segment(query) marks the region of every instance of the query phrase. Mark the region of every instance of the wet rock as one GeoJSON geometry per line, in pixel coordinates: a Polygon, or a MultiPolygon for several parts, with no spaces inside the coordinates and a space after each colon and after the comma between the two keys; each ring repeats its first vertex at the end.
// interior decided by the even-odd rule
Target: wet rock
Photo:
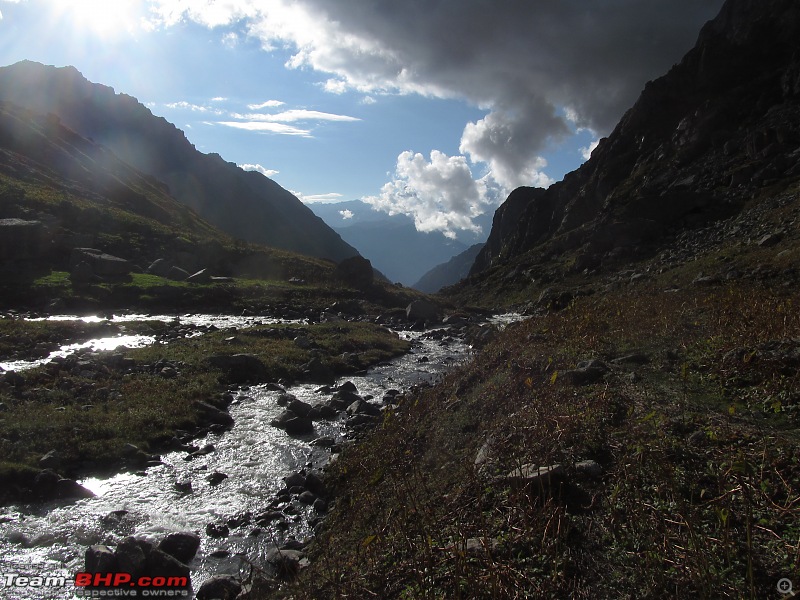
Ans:
{"type": "Polygon", "coordinates": [[[209,523],[206,527],[206,534],[210,537],[214,538],[218,538],[227,537],[229,534],[229,527],[224,524],[219,524],[209,523]]]}
{"type": "Polygon", "coordinates": [[[208,403],[197,400],[193,401],[193,407],[199,412],[200,412],[204,420],[210,423],[227,427],[232,427],[234,423],[234,419],[226,412],[208,403]]]}
{"type": "Polygon", "coordinates": [[[216,575],[203,582],[196,595],[197,600],[235,600],[242,590],[242,586],[239,580],[231,575],[216,575]]]}
{"type": "Polygon", "coordinates": [[[379,407],[362,399],[358,399],[348,406],[346,410],[347,414],[351,416],[359,415],[380,416],[381,412],[379,407]]]}
{"type": "Polygon", "coordinates": [[[188,582],[190,575],[190,568],[172,556],[157,548],[152,548],[147,555],[147,559],[145,571],[149,577],[186,577],[188,582]]]}
{"type": "Polygon", "coordinates": [[[118,568],[117,561],[113,551],[107,545],[93,545],[88,547],[85,553],[85,571],[91,573],[103,573],[116,572],[118,568]]]}
{"type": "Polygon", "coordinates": [[[296,396],[292,394],[288,393],[281,393],[277,398],[276,402],[280,406],[287,406],[293,401],[297,400],[296,396]]]}
{"type": "Polygon", "coordinates": [[[285,484],[288,489],[299,486],[300,487],[306,487],[306,474],[299,472],[297,472],[290,475],[284,479],[285,484]]]}
{"type": "Polygon", "coordinates": [[[66,499],[80,499],[91,498],[95,496],[95,494],[72,479],[62,478],[57,481],[55,491],[57,498],[66,499]]]}
{"type": "Polygon", "coordinates": [[[328,508],[328,504],[325,500],[321,498],[317,498],[313,503],[313,510],[319,514],[323,514],[327,512],[328,508]]]}
{"type": "Polygon", "coordinates": [[[316,447],[328,448],[333,447],[336,443],[335,439],[331,437],[321,437],[311,441],[309,445],[316,447]]]}
{"type": "Polygon", "coordinates": [[[306,505],[313,505],[317,498],[312,492],[308,491],[303,491],[298,497],[298,501],[306,505]]]}
{"type": "Polygon", "coordinates": [[[220,472],[215,471],[215,472],[208,476],[206,479],[211,486],[215,486],[219,484],[223,481],[228,478],[228,475],[220,472]]]}
{"type": "Polygon", "coordinates": [[[142,547],[134,537],[129,537],[122,540],[117,546],[114,552],[114,555],[120,572],[131,574],[134,579],[139,577],[144,572],[147,562],[147,557],[142,547]]]}
{"type": "Polygon", "coordinates": [[[309,414],[312,410],[312,406],[308,403],[295,398],[288,403],[287,409],[293,413],[297,416],[302,417],[309,417],[309,414]]]}
{"type": "Polygon", "coordinates": [[[158,549],[168,554],[184,564],[188,564],[195,556],[201,544],[201,539],[197,534],[190,532],[176,532],[168,535],[159,543],[158,549]]]}

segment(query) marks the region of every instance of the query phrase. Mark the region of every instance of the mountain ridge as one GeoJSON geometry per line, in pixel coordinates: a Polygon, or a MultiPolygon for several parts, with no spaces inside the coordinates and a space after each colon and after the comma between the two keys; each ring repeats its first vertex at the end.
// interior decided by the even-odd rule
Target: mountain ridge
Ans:
{"type": "Polygon", "coordinates": [[[216,154],[201,154],[188,140],[183,132],[163,118],[154,116],[151,111],[132,96],[117,93],[109,86],[88,82],[75,67],[56,68],[29,61],[23,61],[0,69],[0,98],[44,114],[53,113],[68,128],[109,148],[123,161],[167,184],[173,196],[231,235],[249,241],[338,261],[358,254],[357,250],[346,243],[296,197],[262,174],[245,171],[216,154]]]}

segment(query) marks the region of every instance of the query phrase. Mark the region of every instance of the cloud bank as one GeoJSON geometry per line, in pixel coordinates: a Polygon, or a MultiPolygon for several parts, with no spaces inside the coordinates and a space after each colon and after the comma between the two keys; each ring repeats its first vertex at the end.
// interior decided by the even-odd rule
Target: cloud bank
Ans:
{"type": "Polygon", "coordinates": [[[444,231],[472,227],[471,216],[490,200],[480,189],[490,182],[507,191],[519,185],[549,185],[541,152],[582,127],[606,135],[633,102],[646,81],[662,74],[692,46],[702,24],[717,13],[724,0],[558,0],[449,1],[397,0],[225,0],[193,4],[181,0],[153,0],[153,21],[164,27],[188,20],[210,27],[239,25],[266,50],[285,47],[293,53],[286,67],[311,69],[329,76],[324,89],[339,94],[353,90],[365,94],[397,93],[461,99],[488,112],[481,120],[465,124],[459,147],[460,158],[431,153],[430,161],[410,151],[398,156],[396,174],[371,201],[387,210],[412,211],[420,227],[434,227],[432,206],[440,206],[439,224],[444,231]],[[485,176],[466,185],[467,162],[485,168],[485,176]],[[460,201],[435,182],[451,185],[454,178],[464,196],[460,201]]]}

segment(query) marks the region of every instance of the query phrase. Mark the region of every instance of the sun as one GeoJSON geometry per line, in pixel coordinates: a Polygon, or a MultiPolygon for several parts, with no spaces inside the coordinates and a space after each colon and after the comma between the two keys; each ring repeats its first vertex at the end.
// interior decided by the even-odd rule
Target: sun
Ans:
{"type": "Polygon", "coordinates": [[[74,29],[95,35],[104,38],[113,38],[132,31],[139,26],[141,15],[141,3],[137,0],[57,0],[53,4],[64,21],[68,22],[74,29]]]}

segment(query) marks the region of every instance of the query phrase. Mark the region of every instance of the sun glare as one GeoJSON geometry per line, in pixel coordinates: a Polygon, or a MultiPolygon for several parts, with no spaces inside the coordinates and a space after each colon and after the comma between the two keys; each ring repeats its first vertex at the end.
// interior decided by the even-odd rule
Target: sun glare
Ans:
{"type": "Polygon", "coordinates": [[[54,4],[60,15],[76,29],[102,37],[110,38],[118,36],[123,33],[132,31],[138,27],[141,15],[140,10],[141,3],[136,0],[55,0],[54,4]]]}

